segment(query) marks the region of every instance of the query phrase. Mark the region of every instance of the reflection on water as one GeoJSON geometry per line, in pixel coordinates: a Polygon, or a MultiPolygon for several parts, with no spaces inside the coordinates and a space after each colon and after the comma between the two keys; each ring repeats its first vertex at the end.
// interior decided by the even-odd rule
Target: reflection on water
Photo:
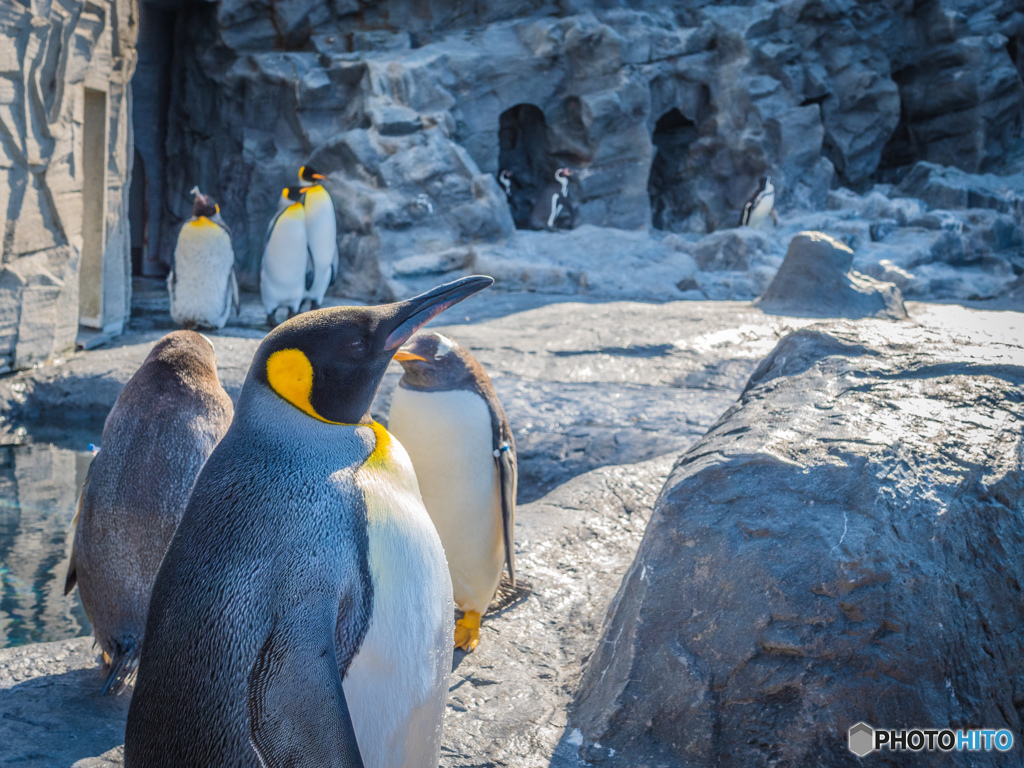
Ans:
{"type": "Polygon", "coordinates": [[[98,430],[87,435],[66,433],[59,444],[37,442],[18,446],[0,446],[0,648],[90,635],[91,629],[76,591],[65,598],[63,588],[73,535],[71,527],[79,492],[92,457],[87,448],[89,439],[98,443],[98,430]]]}

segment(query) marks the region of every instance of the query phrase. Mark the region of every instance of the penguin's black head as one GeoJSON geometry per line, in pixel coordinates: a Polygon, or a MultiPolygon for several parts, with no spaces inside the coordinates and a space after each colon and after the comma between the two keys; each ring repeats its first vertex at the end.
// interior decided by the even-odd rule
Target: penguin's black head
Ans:
{"type": "Polygon", "coordinates": [[[306,165],[299,168],[299,178],[302,183],[310,183],[324,180],[326,177],[318,171],[310,166],[306,165]]]}
{"type": "Polygon", "coordinates": [[[406,301],[370,307],[343,307],[327,308],[301,314],[280,325],[265,338],[258,349],[250,369],[249,381],[260,383],[310,417],[321,421],[340,424],[370,423],[369,408],[389,362],[400,346],[422,326],[441,312],[493,283],[491,277],[471,276],[441,286],[406,301]]]}
{"type": "Polygon", "coordinates": [[[303,194],[309,187],[290,186],[282,189],[282,197],[294,202],[301,202],[303,194]]]}
{"type": "Polygon", "coordinates": [[[190,191],[194,198],[192,213],[193,217],[211,217],[219,213],[219,207],[214,199],[207,195],[203,195],[197,186],[190,191]]]}
{"type": "Polygon", "coordinates": [[[398,350],[394,358],[404,368],[403,385],[413,389],[426,390],[448,390],[472,387],[474,377],[482,375],[486,378],[480,365],[465,349],[451,338],[436,332],[425,332],[418,334],[398,350]]]}

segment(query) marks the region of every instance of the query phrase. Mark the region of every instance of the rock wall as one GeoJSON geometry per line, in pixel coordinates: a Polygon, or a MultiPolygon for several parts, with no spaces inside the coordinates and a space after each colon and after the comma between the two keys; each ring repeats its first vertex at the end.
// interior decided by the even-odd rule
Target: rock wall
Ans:
{"type": "Polygon", "coordinates": [[[81,319],[101,331],[119,332],[129,312],[131,286],[126,215],[131,140],[129,83],[134,66],[135,0],[62,1],[0,5],[0,209],[5,212],[0,279],[0,370],[29,367],[73,346],[81,319]],[[80,296],[80,273],[84,262],[89,277],[81,282],[86,293],[80,296]]]}
{"type": "Polygon", "coordinates": [[[388,0],[326,4],[303,0],[282,5],[226,0],[183,9],[178,18],[164,210],[160,219],[160,256],[168,262],[177,226],[189,212],[186,191],[196,182],[223,201],[244,280],[254,286],[265,228],[280,192],[302,162],[312,161],[328,173],[342,224],[343,276],[338,292],[382,299],[414,290],[418,279],[466,267],[476,242],[502,242],[512,234],[512,222],[493,176],[513,149],[508,133],[526,103],[540,110],[542,137],[527,140],[517,161],[521,184],[534,191],[559,164],[578,170],[579,223],[630,229],[654,225],[671,231],[705,233],[732,225],[761,173],[775,178],[780,208],[823,208],[832,182],[860,187],[922,159],[978,171],[998,170],[1003,153],[1021,138],[1024,90],[1020,75],[1024,15],[1013,1],[933,0],[888,3],[761,0],[736,6],[704,2],[605,1],[444,3],[388,0]]]}
{"type": "MultiPolygon", "coordinates": [[[[968,311],[946,307],[947,329],[872,320],[802,329],[785,337],[754,373],[737,403],[677,463],[663,489],[632,567],[625,577],[579,688],[569,727],[580,729],[580,755],[590,766],[860,765],[846,745],[846,730],[860,720],[884,728],[1007,728],[1021,734],[1022,606],[1017,594],[1024,575],[1024,438],[1023,364],[1018,318],[972,328],[968,311]]],[[[1004,755],[961,752],[944,757],[948,765],[1003,765],[1004,755]]],[[[917,764],[920,755],[893,755],[882,760],[893,765],[917,764]]]]}

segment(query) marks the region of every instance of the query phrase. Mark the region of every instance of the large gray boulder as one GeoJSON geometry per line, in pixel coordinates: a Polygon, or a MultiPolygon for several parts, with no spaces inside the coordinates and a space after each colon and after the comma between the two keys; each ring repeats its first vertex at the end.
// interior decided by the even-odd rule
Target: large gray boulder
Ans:
{"type": "Polygon", "coordinates": [[[821,232],[803,232],[794,237],[784,260],[770,285],[756,303],[765,311],[806,316],[859,318],[864,317],[883,317],[898,320],[907,316],[900,290],[890,283],[884,283],[851,270],[855,253],[844,244],[821,232]]]}
{"type": "MultiPolygon", "coordinates": [[[[799,330],[784,338],[754,373],[740,399],[699,442],[679,459],[660,496],[640,548],[615,600],[570,712],[581,759],[600,766],[859,765],[846,746],[846,730],[860,720],[878,727],[1009,728],[1018,740],[1022,727],[1018,696],[1024,659],[1024,607],[1018,595],[1024,575],[1024,399],[1024,357],[1012,322],[972,329],[968,313],[953,311],[948,329],[872,320],[799,330]]],[[[961,766],[1020,764],[1019,754],[963,752],[944,756],[945,763],[961,766]]],[[[920,755],[891,755],[892,764],[919,764],[920,755]]]]}

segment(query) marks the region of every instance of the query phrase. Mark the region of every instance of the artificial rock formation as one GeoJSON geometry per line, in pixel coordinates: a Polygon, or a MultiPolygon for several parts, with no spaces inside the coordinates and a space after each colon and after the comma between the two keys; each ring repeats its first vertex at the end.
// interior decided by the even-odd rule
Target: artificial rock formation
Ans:
{"type": "Polygon", "coordinates": [[[899,289],[892,284],[880,282],[851,270],[855,253],[842,243],[821,232],[803,232],[792,239],[786,256],[773,280],[756,304],[765,311],[804,316],[860,318],[867,317],[905,318],[907,315],[899,289]]]}
{"type": "Polygon", "coordinates": [[[50,3],[6,3],[0,9],[0,209],[5,213],[0,274],[0,371],[31,366],[73,347],[80,322],[105,332],[119,332],[129,313],[131,284],[126,216],[131,143],[129,82],[134,68],[136,26],[134,0],[63,0],[50,3]]]}
{"type": "MultiPolygon", "coordinates": [[[[699,442],[679,459],[659,498],[638,553],[617,595],[579,689],[569,725],[580,730],[580,755],[590,766],[859,765],[846,746],[846,730],[860,720],[879,727],[1004,728],[1020,734],[1020,672],[1024,659],[1024,609],[1018,595],[1024,575],[1024,399],[1024,360],[1013,320],[983,327],[965,310],[946,308],[948,330],[874,320],[802,329],[784,338],[754,373],[740,399],[699,442]]],[[[960,752],[944,756],[950,765],[1002,765],[1004,755],[960,752]]]]}
{"type": "Polygon", "coordinates": [[[325,3],[303,0],[285,4],[227,0],[214,4],[160,3],[175,8],[175,41],[160,88],[167,88],[167,159],[162,208],[150,217],[150,241],[167,262],[177,226],[189,213],[188,189],[196,183],[219,199],[233,232],[243,280],[254,286],[264,233],[280,190],[306,160],[326,171],[341,221],[342,293],[382,299],[413,292],[425,275],[434,278],[469,268],[474,244],[507,242],[513,223],[494,177],[501,166],[514,169],[520,205],[562,164],[577,169],[578,223],[629,229],[648,227],[701,234],[736,225],[740,208],[764,172],[773,175],[780,209],[823,208],[833,180],[860,188],[922,159],[978,171],[998,170],[1007,148],[1019,141],[1024,92],[1021,79],[1024,17],[1013,0],[981,6],[976,0],[755,2],[736,6],[694,0],[672,4],[634,0],[625,9],[600,0],[414,4],[398,0],[325,3]]]}

